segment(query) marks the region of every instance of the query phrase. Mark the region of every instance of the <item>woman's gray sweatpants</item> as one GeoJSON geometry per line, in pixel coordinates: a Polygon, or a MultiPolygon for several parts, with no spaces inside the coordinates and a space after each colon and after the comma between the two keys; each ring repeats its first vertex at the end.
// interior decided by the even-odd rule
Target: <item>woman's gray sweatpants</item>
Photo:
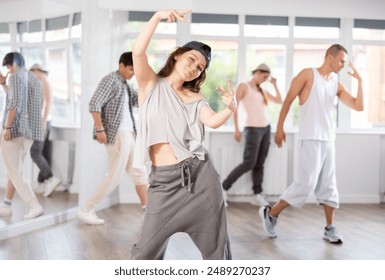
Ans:
{"type": "Polygon", "coordinates": [[[189,158],[177,164],[168,166],[152,167],[150,175],[150,186],[148,190],[148,198],[141,236],[139,241],[134,245],[131,251],[131,258],[138,260],[163,259],[165,254],[169,238],[175,233],[184,232],[188,234],[200,251],[203,259],[212,259],[216,260],[231,259],[231,253],[227,230],[226,213],[224,203],[220,178],[214,167],[210,156],[206,153],[203,161],[196,158],[189,158]]]}

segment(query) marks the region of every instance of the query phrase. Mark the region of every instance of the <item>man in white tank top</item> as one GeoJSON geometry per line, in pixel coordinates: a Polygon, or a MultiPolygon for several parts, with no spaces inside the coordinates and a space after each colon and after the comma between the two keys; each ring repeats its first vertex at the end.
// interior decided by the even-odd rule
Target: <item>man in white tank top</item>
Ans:
{"type": "Polygon", "coordinates": [[[343,68],[346,61],[347,51],[343,46],[336,44],[328,48],[323,65],[319,68],[308,68],[301,71],[293,80],[281,110],[275,137],[275,141],[278,147],[282,147],[282,142],[285,141],[284,122],[292,102],[298,95],[300,107],[299,149],[297,177],[291,185],[285,191],[278,202],[272,207],[261,207],[259,211],[265,232],[271,237],[277,237],[275,226],[279,214],[290,205],[299,208],[303,206],[309,196],[313,191],[318,202],[323,206],[326,219],[326,225],[323,238],[332,243],[342,243],[342,236],[339,235],[333,222],[334,218],[334,210],[339,207],[339,200],[335,172],[334,133],[332,115],[335,97],[339,98],[345,105],[357,111],[362,111],[364,107],[363,102],[362,80],[359,74],[350,62],[349,66],[353,71],[347,73],[358,81],[358,88],[356,97],[352,96],[338,80],[337,73],[343,68]]]}

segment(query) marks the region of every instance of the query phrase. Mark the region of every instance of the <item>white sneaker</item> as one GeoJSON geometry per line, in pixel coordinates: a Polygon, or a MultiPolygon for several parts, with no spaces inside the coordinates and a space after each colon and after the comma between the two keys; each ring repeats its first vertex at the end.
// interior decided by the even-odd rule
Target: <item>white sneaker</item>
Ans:
{"type": "Polygon", "coordinates": [[[7,205],[3,203],[1,204],[0,205],[0,217],[8,217],[12,215],[12,211],[11,206],[7,205]]]}
{"type": "Polygon", "coordinates": [[[106,222],[102,219],[96,216],[94,209],[88,212],[87,212],[80,208],[78,211],[77,216],[80,220],[88,224],[93,225],[101,225],[105,223],[106,222]]]}
{"type": "Polygon", "coordinates": [[[44,193],[46,189],[46,183],[44,182],[38,182],[37,186],[32,190],[37,194],[44,193]]]}
{"type": "Polygon", "coordinates": [[[228,207],[228,196],[227,191],[223,190],[223,196],[225,207],[228,207]]]}
{"type": "Polygon", "coordinates": [[[50,196],[53,192],[59,185],[61,181],[59,178],[53,176],[46,180],[46,189],[44,193],[45,198],[46,197],[50,196]]]}
{"type": "Polygon", "coordinates": [[[27,213],[29,214],[24,215],[24,219],[32,219],[37,217],[43,214],[43,209],[41,205],[39,205],[39,206],[31,208],[29,212],[27,213]]]}
{"type": "Polygon", "coordinates": [[[259,207],[265,206],[269,206],[269,202],[267,202],[263,196],[259,194],[257,194],[253,196],[250,202],[252,205],[261,206],[259,207]]]}

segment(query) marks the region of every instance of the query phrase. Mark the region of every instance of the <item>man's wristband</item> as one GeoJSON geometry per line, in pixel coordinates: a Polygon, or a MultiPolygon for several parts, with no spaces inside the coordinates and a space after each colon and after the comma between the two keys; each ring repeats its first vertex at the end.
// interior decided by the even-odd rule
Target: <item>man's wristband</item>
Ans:
{"type": "Polygon", "coordinates": [[[105,132],[105,130],[96,130],[96,133],[100,133],[105,132]]]}
{"type": "Polygon", "coordinates": [[[11,127],[5,127],[5,129],[11,129],[11,127]]]}
{"type": "Polygon", "coordinates": [[[4,83],[0,83],[1,85],[5,85],[6,83],[6,81],[2,82],[4,83]]]}

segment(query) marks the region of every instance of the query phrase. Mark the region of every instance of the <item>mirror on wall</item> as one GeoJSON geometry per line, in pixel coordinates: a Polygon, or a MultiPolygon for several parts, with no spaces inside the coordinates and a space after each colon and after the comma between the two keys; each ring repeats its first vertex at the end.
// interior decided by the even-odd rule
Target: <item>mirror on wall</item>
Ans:
{"type": "MultiPolygon", "coordinates": [[[[45,102],[43,108],[47,104],[51,104],[47,117],[47,121],[50,125],[49,135],[47,143],[44,147],[43,154],[50,166],[54,177],[58,178],[60,182],[51,194],[45,193],[47,186],[38,182],[39,169],[32,159],[29,150],[24,150],[24,163],[23,168],[24,178],[34,192],[44,211],[43,216],[62,212],[78,205],[78,191],[73,184],[76,146],[76,136],[80,123],[81,65],[81,50],[80,46],[81,34],[81,15],[74,6],[71,13],[67,5],[64,14],[59,16],[46,16],[38,12],[36,18],[15,15],[14,19],[8,16],[0,16],[0,56],[1,62],[7,53],[18,52],[24,57],[26,70],[31,71],[34,65],[39,65],[40,69],[32,71],[35,76],[44,74],[47,83],[40,80],[50,94],[51,98],[46,98],[52,102],[45,102]]],[[[30,207],[21,199],[17,191],[11,200],[11,212],[4,211],[0,216],[0,231],[25,220],[24,215],[28,213],[30,207]]],[[[4,200],[9,182],[3,156],[0,149],[0,205],[4,200]]],[[[2,123],[6,110],[6,104],[7,88],[0,86],[0,119],[2,123]]],[[[10,77],[9,69],[1,64],[0,70],[4,77],[8,74],[7,81],[10,77]]],[[[0,7],[4,5],[4,9],[0,8],[0,15],[7,12],[9,3],[2,2],[0,7]]],[[[19,5],[24,5],[22,0],[19,5]]]]}

